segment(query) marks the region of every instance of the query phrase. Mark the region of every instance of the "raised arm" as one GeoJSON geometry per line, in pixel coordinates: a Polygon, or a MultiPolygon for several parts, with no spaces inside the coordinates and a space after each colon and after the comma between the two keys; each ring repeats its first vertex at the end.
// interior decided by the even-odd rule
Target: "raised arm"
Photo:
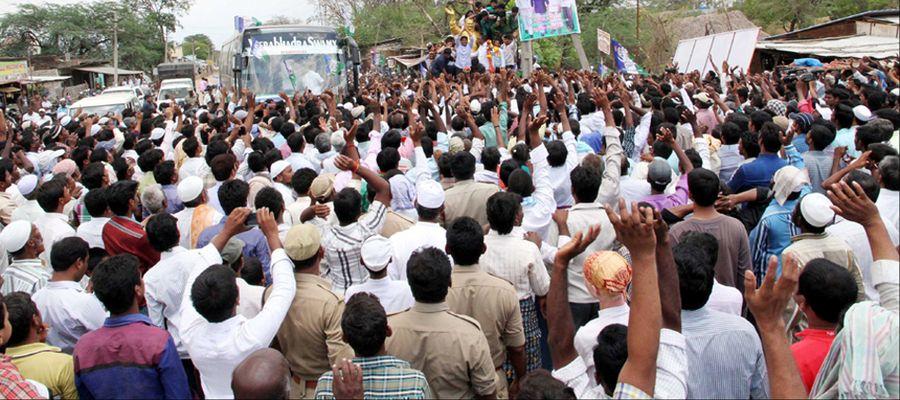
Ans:
{"type": "Polygon", "coordinates": [[[676,264],[673,256],[671,243],[669,239],[668,226],[657,211],[654,211],[656,244],[656,252],[657,272],[659,284],[659,293],[661,305],[662,328],[681,332],[681,303],[679,281],[676,264]]]}
{"type": "Polygon", "coordinates": [[[389,205],[391,201],[391,195],[389,183],[379,175],[367,168],[360,168],[359,162],[355,161],[344,155],[338,155],[335,159],[335,166],[344,171],[350,171],[357,175],[367,182],[369,190],[375,191],[375,201],[378,201],[385,205],[389,205]]]}
{"type": "Polygon", "coordinates": [[[618,214],[607,208],[607,214],[616,232],[616,239],[627,247],[631,255],[634,273],[632,283],[632,299],[627,338],[628,357],[619,375],[618,382],[632,385],[652,397],[654,393],[656,374],[656,363],[659,347],[661,323],[661,309],[656,262],[656,239],[654,231],[655,221],[652,208],[639,208],[637,203],[633,203],[631,213],[626,209],[624,200],[620,200],[618,214]]]}

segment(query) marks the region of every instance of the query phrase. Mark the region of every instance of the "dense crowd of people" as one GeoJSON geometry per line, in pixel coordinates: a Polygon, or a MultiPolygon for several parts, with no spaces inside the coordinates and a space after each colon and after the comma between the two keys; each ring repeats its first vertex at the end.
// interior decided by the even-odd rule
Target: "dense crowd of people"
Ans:
{"type": "MultiPolygon", "coordinates": [[[[0,392],[7,398],[631,398],[900,397],[898,357],[898,228],[900,177],[898,150],[900,62],[864,59],[843,71],[783,70],[746,75],[724,65],[710,74],[669,72],[651,77],[541,69],[525,79],[509,68],[434,70],[421,79],[364,75],[357,91],[348,95],[297,93],[263,101],[249,92],[222,88],[206,102],[158,107],[151,97],[143,108],[112,115],[56,111],[35,97],[25,111],[0,110],[0,328],[0,392]]],[[[453,37],[457,61],[467,35],[453,37]]]]}

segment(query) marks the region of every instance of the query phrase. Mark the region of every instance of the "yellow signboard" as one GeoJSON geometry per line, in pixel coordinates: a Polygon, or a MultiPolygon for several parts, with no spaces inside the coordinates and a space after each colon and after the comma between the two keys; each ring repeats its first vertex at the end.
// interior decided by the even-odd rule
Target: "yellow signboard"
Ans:
{"type": "Polygon", "coordinates": [[[28,68],[27,61],[0,61],[0,82],[17,80],[26,78],[28,75],[28,68]]]}

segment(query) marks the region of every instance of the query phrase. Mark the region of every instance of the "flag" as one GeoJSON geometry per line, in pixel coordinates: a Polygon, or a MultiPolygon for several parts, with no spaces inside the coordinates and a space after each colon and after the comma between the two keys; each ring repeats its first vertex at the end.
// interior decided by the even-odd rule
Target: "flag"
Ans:
{"type": "Polygon", "coordinates": [[[296,91],[297,78],[292,68],[288,65],[287,60],[282,60],[290,82],[295,91],[296,91]]]}
{"type": "Polygon", "coordinates": [[[615,60],[617,71],[632,74],[641,74],[645,73],[642,68],[635,63],[631,58],[627,49],[615,40],[611,40],[612,53],[615,60]]]}

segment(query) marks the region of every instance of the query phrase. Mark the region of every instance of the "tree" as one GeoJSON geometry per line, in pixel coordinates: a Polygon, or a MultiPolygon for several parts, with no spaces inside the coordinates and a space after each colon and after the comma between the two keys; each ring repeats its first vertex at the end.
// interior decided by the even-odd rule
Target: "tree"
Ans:
{"type": "Polygon", "coordinates": [[[182,43],[182,48],[184,52],[189,52],[199,60],[208,60],[214,47],[210,38],[204,34],[196,34],[185,37],[182,43]]]}
{"type": "MultiPolygon", "coordinates": [[[[167,32],[173,31],[180,26],[178,22],[178,17],[185,14],[190,8],[192,4],[192,0],[129,0],[134,8],[154,25],[157,31],[160,44],[164,47],[167,42],[167,32]]],[[[167,61],[167,54],[163,52],[162,62],[167,61]]]]}
{"type": "Polygon", "coordinates": [[[282,15],[278,15],[272,17],[263,23],[265,25],[283,25],[300,24],[304,24],[308,22],[304,20],[297,18],[293,18],[282,15]]]}

